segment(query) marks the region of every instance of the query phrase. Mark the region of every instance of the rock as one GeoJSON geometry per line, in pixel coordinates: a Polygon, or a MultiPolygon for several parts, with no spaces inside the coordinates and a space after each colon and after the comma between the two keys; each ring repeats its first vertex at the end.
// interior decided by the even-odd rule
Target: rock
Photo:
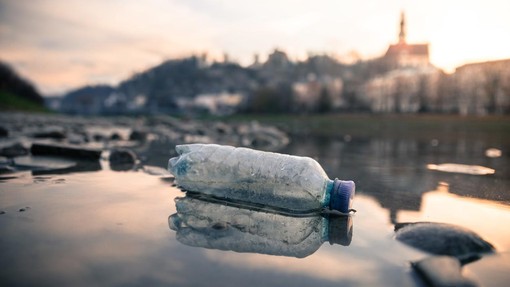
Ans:
{"type": "Polygon", "coordinates": [[[0,138],[3,137],[8,137],[9,133],[7,129],[2,126],[0,126],[0,138]]]}
{"type": "Polygon", "coordinates": [[[92,137],[93,140],[97,142],[101,142],[106,140],[106,137],[104,135],[100,134],[94,134],[92,137]]]}
{"type": "Polygon", "coordinates": [[[413,269],[421,276],[428,286],[441,287],[453,286],[466,287],[477,286],[474,282],[462,276],[461,269],[462,268],[461,264],[457,258],[448,256],[433,256],[417,262],[412,263],[413,269]]]}
{"type": "Polygon", "coordinates": [[[491,244],[483,239],[478,235],[470,230],[449,224],[428,222],[419,222],[415,223],[400,223],[395,225],[396,239],[406,244],[429,253],[440,255],[447,255],[456,257],[461,260],[468,260],[477,254],[494,252],[494,248],[491,244]]]}
{"type": "Polygon", "coordinates": [[[149,175],[160,176],[175,178],[173,176],[167,169],[155,166],[150,166],[147,165],[143,166],[143,171],[149,175]]]}
{"type": "Polygon", "coordinates": [[[51,131],[46,131],[38,132],[33,134],[32,137],[37,138],[47,138],[56,139],[60,140],[66,138],[66,134],[62,131],[56,130],[49,130],[51,131]]]}
{"type": "Polygon", "coordinates": [[[130,141],[145,141],[147,138],[147,133],[144,131],[137,130],[133,130],[130,135],[129,138],[130,141]]]}
{"type": "Polygon", "coordinates": [[[110,166],[111,169],[117,171],[122,171],[131,170],[134,168],[136,161],[136,154],[130,150],[122,149],[119,149],[111,151],[109,158],[110,166]]]}
{"type": "Polygon", "coordinates": [[[122,140],[122,137],[117,133],[113,133],[112,135],[111,133],[110,140],[115,141],[122,140]]]}
{"type": "Polygon", "coordinates": [[[67,138],[68,143],[75,145],[78,145],[83,144],[88,142],[86,135],[78,133],[71,133],[69,134],[68,135],[68,140],[67,138]]]}
{"type": "Polygon", "coordinates": [[[0,150],[0,155],[3,156],[10,158],[14,157],[27,155],[29,152],[29,150],[20,143],[16,143],[10,146],[6,147],[5,147],[0,150]]]}
{"type": "Polygon", "coordinates": [[[0,215],[6,214],[6,212],[4,211],[0,211],[0,215]]]}
{"type": "Polygon", "coordinates": [[[49,155],[67,157],[80,159],[85,160],[99,160],[101,155],[101,150],[97,149],[87,148],[79,146],[75,146],[62,144],[38,143],[34,143],[31,148],[31,153],[34,155],[49,155]]]}
{"type": "Polygon", "coordinates": [[[217,134],[221,135],[225,135],[232,134],[233,130],[232,127],[226,124],[221,122],[214,123],[212,128],[217,134]]]}

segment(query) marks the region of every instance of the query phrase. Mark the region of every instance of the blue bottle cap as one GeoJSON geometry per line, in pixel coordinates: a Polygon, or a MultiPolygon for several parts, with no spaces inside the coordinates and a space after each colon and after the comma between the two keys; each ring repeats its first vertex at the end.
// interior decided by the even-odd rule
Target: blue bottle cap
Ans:
{"type": "Polygon", "coordinates": [[[330,209],[339,211],[347,214],[351,208],[355,192],[355,183],[352,181],[344,181],[335,179],[333,189],[331,192],[330,205],[330,209]]]}

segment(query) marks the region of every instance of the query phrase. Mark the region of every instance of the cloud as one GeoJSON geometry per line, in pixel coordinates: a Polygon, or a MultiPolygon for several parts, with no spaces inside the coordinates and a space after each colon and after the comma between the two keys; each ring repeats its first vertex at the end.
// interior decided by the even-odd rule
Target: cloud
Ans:
{"type": "Polygon", "coordinates": [[[138,70],[160,62],[164,59],[212,49],[209,39],[210,29],[201,26],[202,21],[197,20],[187,9],[176,6],[169,6],[167,1],[153,1],[141,6],[132,1],[126,1],[121,5],[115,1],[91,1],[86,5],[79,1],[40,1],[26,5],[20,2],[3,4],[2,20],[0,24],[2,39],[0,49],[3,59],[9,61],[23,74],[34,80],[45,93],[61,92],[71,87],[92,83],[100,79],[107,83],[116,83],[138,70]]]}
{"type": "Polygon", "coordinates": [[[398,19],[401,9],[405,9],[408,22],[408,40],[431,43],[431,57],[434,64],[451,68],[466,61],[510,57],[510,41],[504,37],[505,29],[510,26],[510,21],[505,13],[510,7],[510,2],[494,0],[452,1],[447,2],[436,0],[421,2],[364,0],[355,2],[346,0],[332,1],[278,0],[243,1],[223,0],[149,0],[142,3],[135,0],[58,0],[16,1],[0,0],[0,54],[2,59],[10,63],[25,76],[34,80],[44,93],[62,92],[69,87],[92,83],[100,79],[110,83],[116,83],[134,72],[155,65],[165,59],[206,52],[211,57],[219,59],[224,52],[244,64],[250,64],[254,53],[267,53],[277,47],[285,50],[293,58],[302,58],[309,52],[325,52],[343,55],[355,50],[364,58],[382,55],[389,44],[396,41],[398,30],[398,19]],[[79,63],[95,63],[84,67],[79,63]],[[73,72],[77,75],[64,75],[73,72]]]}

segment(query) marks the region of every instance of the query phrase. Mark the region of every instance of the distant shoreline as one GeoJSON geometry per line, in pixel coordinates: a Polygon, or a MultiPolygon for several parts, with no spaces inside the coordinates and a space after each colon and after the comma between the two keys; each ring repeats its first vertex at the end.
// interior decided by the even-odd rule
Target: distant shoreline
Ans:
{"type": "Polygon", "coordinates": [[[426,139],[449,140],[462,138],[481,139],[493,139],[510,145],[510,115],[467,116],[432,114],[312,114],[308,115],[258,114],[230,116],[222,119],[228,122],[250,121],[255,120],[265,124],[275,125],[294,137],[335,137],[342,138],[346,136],[369,137],[426,139]]]}

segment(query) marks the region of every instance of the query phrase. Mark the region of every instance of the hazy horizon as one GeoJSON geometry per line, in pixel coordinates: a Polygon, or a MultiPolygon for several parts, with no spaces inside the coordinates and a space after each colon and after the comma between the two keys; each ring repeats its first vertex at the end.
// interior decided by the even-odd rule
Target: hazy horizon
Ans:
{"type": "Polygon", "coordinates": [[[48,95],[61,93],[86,84],[116,84],[132,75],[158,64],[167,59],[178,58],[206,52],[210,60],[220,60],[226,52],[231,59],[245,65],[252,63],[254,54],[259,54],[262,61],[275,48],[283,50],[294,60],[302,60],[310,53],[329,54],[344,62],[355,52],[363,59],[375,58],[384,54],[389,44],[397,42],[399,18],[402,10],[406,13],[407,38],[409,43],[429,43],[431,63],[451,73],[455,67],[468,63],[510,58],[510,39],[505,37],[510,29],[510,19],[506,15],[510,9],[510,2],[493,0],[485,1],[411,1],[395,0],[387,1],[365,0],[352,3],[345,1],[271,1],[265,0],[247,3],[225,0],[206,1],[198,0],[156,0],[141,2],[131,0],[83,1],[45,0],[30,2],[0,0],[0,59],[10,64],[23,76],[32,81],[43,94],[48,95]]]}

